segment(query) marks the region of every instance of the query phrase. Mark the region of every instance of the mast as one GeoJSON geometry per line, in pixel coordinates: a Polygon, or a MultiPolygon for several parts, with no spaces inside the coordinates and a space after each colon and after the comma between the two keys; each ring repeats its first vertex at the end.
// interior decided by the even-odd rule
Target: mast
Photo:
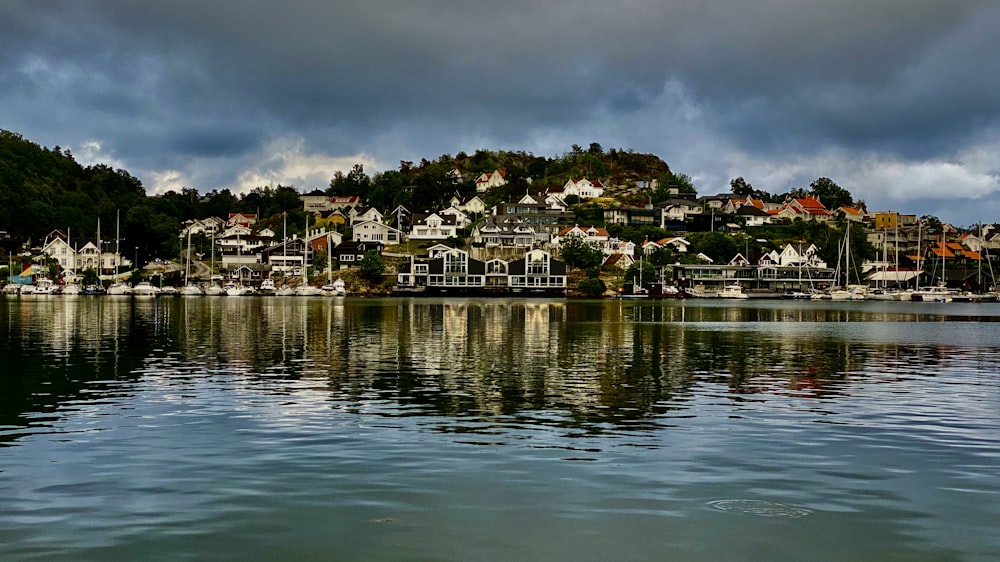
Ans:
{"type": "Polygon", "coordinates": [[[328,284],[332,285],[333,281],[332,276],[332,245],[331,234],[327,232],[327,245],[328,271],[328,284]]]}
{"type": "Polygon", "coordinates": [[[185,286],[190,284],[189,278],[190,274],[191,258],[191,229],[190,224],[188,229],[187,252],[187,258],[185,276],[185,286]]]}
{"type": "MultiPolygon", "coordinates": [[[[112,279],[114,280],[117,276],[118,262],[120,254],[120,208],[116,213],[116,247],[115,254],[113,258],[113,266],[112,279]]],[[[134,267],[137,264],[133,264],[134,267]]]]}
{"type": "Polygon", "coordinates": [[[920,221],[917,221],[918,227],[918,241],[917,252],[918,272],[915,281],[915,290],[919,290],[920,286],[919,284],[920,276],[923,272],[923,262],[921,252],[921,245],[922,241],[921,236],[921,229],[922,225],[920,221]]]}

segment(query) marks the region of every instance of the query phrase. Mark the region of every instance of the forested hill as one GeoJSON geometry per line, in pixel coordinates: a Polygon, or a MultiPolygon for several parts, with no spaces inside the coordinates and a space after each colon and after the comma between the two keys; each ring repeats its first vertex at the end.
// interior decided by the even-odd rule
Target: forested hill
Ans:
{"type": "Polygon", "coordinates": [[[366,194],[366,203],[376,207],[390,210],[400,203],[414,210],[437,207],[455,195],[470,196],[475,193],[475,180],[482,174],[503,171],[508,185],[490,191],[484,198],[488,205],[519,198],[526,192],[539,192],[551,187],[564,185],[568,179],[596,179],[610,185],[628,185],[643,181],[658,180],[661,185],[691,186],[686,176],[674,176],[667,164],[658,156],[619,149],[604,150],[598,143],[592,143],[585,149],[575,144],[569,152],[556,157],[535,156],[529,152],[477,150],[471,155],[461,151],[454,156],[445,154],[432,161],[425,159],[418,163],[402,161],[398,169],[379,173],[369,177],[359,165],[347,174],[336,173],[331,181],[328,192],[334,195],[366,194]],[[456,178],[455,169],[461,174],[456,178]]]}
{"type": "Polygon", "coordinates": [[[262,186],[236,197],[229,189],[215,189],[205,194],[189,189],[149,197],[141,181],[126,171],[105,165],[81,166],[66,149],[42,147],[14,132],[0,130],[0,231],[6,231],[8,238],[0,242],[9,252],[26,239],[37,247],[53,229],[69,229],[73,240],[95,239],[99,220],[102,240],[112,240],[119,222],[122,247],[134,250],[140,260],[177,255],[178,233],[184,221],[239,212],[258,214],[261,225],[280,231],[286,211],[289,233],[302,231],[306,221],[298,195],[320,189],[331,195],[361,195],[367,204],[388,212],[401,204],[414,211],[439,208],[455,195],[466,198],[475,194],[475,180],[480,174],[503,170],[508,184],[482,195],[488,205],[519,199],[527,192],[536,193],[584,177],[611,185],[626,185],[658,179],[661,187],[671,185],[694,190],[686,176],[673,174],[667,164],[655,155],[620,149],[605,150],[595,142],[584,148],[574,145],[570,151],[555,157],[544,157],[525,152],[478,150],[471,154],[443,155],[432,161],[400,162],[399,168],[368,175],[359,164],[347,173],[334,172],[328,186],[262,186]]]}

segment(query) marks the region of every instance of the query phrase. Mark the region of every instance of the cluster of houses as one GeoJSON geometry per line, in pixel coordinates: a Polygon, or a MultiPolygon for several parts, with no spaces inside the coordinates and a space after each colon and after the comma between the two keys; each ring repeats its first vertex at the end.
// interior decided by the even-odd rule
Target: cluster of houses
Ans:
{"type": "MultiPolygon", "coordinates": [[[[683,235],[645,241],[638,245],[613,237],[605,226],[575,224],[567,201],[586,201],[605,196],[606,186],[597,180],[574,177],[561,186],[525,194],[516,200],[488,207],[480,195],[507,184],[506,170],[498,169],[475,178],[476,194],[466,198],[455,196],[442,208],[415,213],[401,205],[386,213],[365,205],[360,196],[330,196],[319,189],[299,196],[310,219],[304,236],[283,237],[269,228],[258,228],[255,214],[239,213],[185,222],[180,237],[199,234],[213,239],[213,256],[200,256],[234,279],[255,280],[277,275],[301,277],[318,250],[327,254],[338,269],[356,265],[368,251],[383,252],[385,248],[410,242],[439,243],[420,261],[411,261],[400,269],[397,281],[401,287],[528,288],[565,288],[565,264],[554,258],[567,238],[578,237],[602,250],[605,265],[625,268],[665,247],[676,254],[687,254],[690,244],[683,235]],[[469,243],[470,252],[454,249],[459,240],[469,243]]],[[[671,198],[656,205],[634,206],[608,205],[603,208],[603,225],[649,226],[679,233],[706,231],[731,231],[798,220],[829,221],[839,217],[866,227],[870,241],[883,252],[883,261],[871,265],[876,273],[896,269],[895,280],[901,282],[900,257],[916,271],[924,260],[940,258],[975,263],[990,250],[1000,250],[1000,226],[986,225],[977,233],[960,235],[946,224],[933,240],[914,216],[891,211],[870,213],[864,208],[841,207],[829,210],[814,196],[790,197],[779,203],[725,194],[700,198],[674,191],[671,198]]],[[[818,259],[815,248],[784,247],[764,255],[753,265],[741,254],[725,264],[715,264],[703,254],[697,265],[680,268],[687,279],[710,280],[746,279],[781,280],[800,277],[805,269],[812,278],[828,283],[833,271],[818,259]]],[[[121,251],[110,241],[71,239],[68,232],[54,231],[45,241],[42,253],[52,258],[66,271],[96,270],[105,275],[133,267],[128,250],[121,251]]],[[[451,176],[460,181],[462,172],[453,169],[451,176]]]]}

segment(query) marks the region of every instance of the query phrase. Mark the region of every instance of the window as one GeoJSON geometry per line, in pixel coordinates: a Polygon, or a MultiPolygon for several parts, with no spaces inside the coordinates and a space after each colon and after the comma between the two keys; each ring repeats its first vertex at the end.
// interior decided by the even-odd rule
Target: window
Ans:
{"type": "Polygon", "coordinates": [[[547,273],[548,269],[547,258],[545,255],[528,258],[527,261],[527,275],[541,275],[547,273]]]}
{"type": "Polygon", "coordinates": [[[446,274],[460,274],[466,272],[466,263],[462,254],[454,253],[450,253],[444,255],[444,270],[446,274]]]}

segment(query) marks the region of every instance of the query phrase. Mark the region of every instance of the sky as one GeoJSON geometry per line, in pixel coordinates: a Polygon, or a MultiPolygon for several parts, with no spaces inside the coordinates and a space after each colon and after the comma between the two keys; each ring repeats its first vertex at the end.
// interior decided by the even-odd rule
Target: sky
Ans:
{"type": "Polygon", "coordinates": [[[369,173],[398,168],[399,163],[482,149],[525,151],[552,158],[589,143],[657,154],[676,172],[690,175],[700,194],[728,193],[730,179],[742,177],[759,189],[778,194],[827,176],[865,202],[869,209],[933,215],[960,226],[1000,221],[1000,32],[1000,2],[981,0],[543,0],[338,0],[143,0],[5,0],[0,3],[0,126],[44,146],[68,148],[83,165],[102,163],[124,168],[141,180],[151,195],[190,186],[203,192],[228,188],[238,193],[269,184],[293,185],[302,192],[327,186],[332,175],[361,162],[369,173]]]}

